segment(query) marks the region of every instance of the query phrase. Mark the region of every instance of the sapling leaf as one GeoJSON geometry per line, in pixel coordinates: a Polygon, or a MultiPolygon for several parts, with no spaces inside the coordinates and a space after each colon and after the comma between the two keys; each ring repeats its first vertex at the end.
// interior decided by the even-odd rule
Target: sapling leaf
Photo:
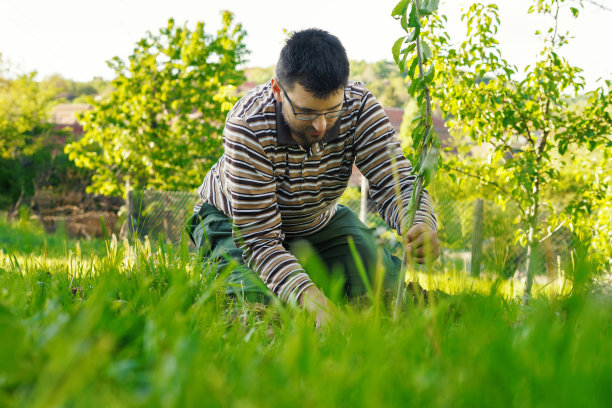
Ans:
{"type": "Polygon", "coordinates": [[[406,70],[406,62],[409,56],[410,56],[410,53],[414,48],[412,43],[410,46],[403,50],[402,51],[403,57],[401,63],[402,68],[403,66],[403,71],[401,72],[405,72],[406,70]]]}
{"type": "Polygon", "coordinates": [[[429,125],[426,137],[425,138],[424,145],[429,145],[434,134],[435,130],[433,125],[429,125]]]}
{"type": "MultiPolygon", "coordinates": [[[[411,53],[416,48],[416,44],[417,43],[413,42],[402,52],[411,53]]],[[[416,29],[417,31],[420,29],[416,29]]]]}
{"type": "Polygon", "coordinates": [[[409,17],[408,27],[420,28],[421,27],[417,12],[416,6],[413,3],[409,17]]]}
{"type": "Polygon", "coordinates": [[[428,60],[432,58],[432,52],[429,46],[426,42],[422,41],[421,42],[421,46],[424,60],[428,60]]]}
{"type": "Polygon", "coordinates": [[[415,72],[416,68],[418,65],[418,56],[414,58],[408,71],[408,75],[411,79],[412,78],[415,76],[415,72]]]}
{"type": "Polygon", "coordinates": [[[435,73],[434,66],[432,63],[424,76],[426,82],[429,83],[432,81],[435,73]]]}
{"type": "Polygon", "coordinates": [[[424,137],[424,129],[421,127],[417,127],[413,132],[412,136],[413,140],[413,146],[415,146],[415,148],[420,145],[420,144],[424,137]]]}
{"type": "Polygon", "coordinates": [[[392,11],[392,16],[394,17],[398,17],[406,14],[406,12],[409,2],[409,0],[401,0],[394,8],[392,11]]]}
{"type": "Polygon", "coordinates": [[[438,8],[439,4],[439,0],[424,0],[419,9],[421,15],[429,15],[435,12],[438,8]]]}
{"type": "Polygon", "coordinates": [[[399,37],[395,42],[392,48],[392,51],[395,62],[399,65],[399,58],[401,47],[404,41],[404,37],[399,37]]]}
{"type": "Polygon", "coordinates": [[[420,85],[422,81],[420,78],[417,78],[413,80],[408,88],[408,93],[413,96],[420,85]]]}
{"type": "Polygon", "coordinates": [[[401,26],[404,30],[404,31],[408,32],[409,31],[408,22],[406,14],[403,14],[401,18],[401,26]]]}
{"type": "Polygon", "coordinates": [[[415,41],[416,37],[418,36],[420,32],[420,28],[416,27],[418,28],[414,28],[405,38],[406,42],[411,42],[415,41]]]}

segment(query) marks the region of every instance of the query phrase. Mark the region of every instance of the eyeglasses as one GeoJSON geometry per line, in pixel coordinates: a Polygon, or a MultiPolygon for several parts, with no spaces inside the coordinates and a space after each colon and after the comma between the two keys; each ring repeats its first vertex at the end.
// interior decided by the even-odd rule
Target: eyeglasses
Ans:
{"type": "MultiPolygon", "coordinates": [[[[338,117],[348,110],[348,108],[342,108],[341,110],[325,112],[326,113],[312,113],[296,112],[292,102],[283,88],[279,82],[279,86],[290,105],[295,116],[297,120],[310,121],[314,120],[322,115],[326,118],[329,119],[337,118],[338,117]]],[[[343,106],[345,102],[345,95],[343,101],[343,106]]]]}

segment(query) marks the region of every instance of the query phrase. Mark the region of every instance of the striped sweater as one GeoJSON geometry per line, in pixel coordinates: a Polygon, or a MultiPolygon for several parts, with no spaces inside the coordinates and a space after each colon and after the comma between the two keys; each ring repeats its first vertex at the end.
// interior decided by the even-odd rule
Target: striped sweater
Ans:
{"type": "MultiPolygon", "coordinates": [[[[240,99],[228,114],[223,135],[224,154],[207,174],[198,190],[200,199],[193,211],[198,212],[203,202],[213,205],[233,220],[235,244],[244,251],[244,261],[283,302],[297,299],[303,290],[313,284],[297,260],[283,245],[285,237],[305,236],[323,228],[336,212],[338,200],[348,185],[353,162],[369,181],[371,198],[376,202],[379,212],[387,224],[401,235],[415,177],[411,173],[411,164],[404,156],[397,138],[383,109],[363,84],[351,81],[345,90],[347,111],[336,122],[322,141],[305,150],[294,141],[282,115],[281,106],[274,98],[270,82],[254,89],[240,99]],[[400,182],[401,200],[397,199],[396,179],[400,182]]],[[[426,223],[435,230],[437,225],[430,197],[425,191],[415,219],[415,223],[426,223]]]]}

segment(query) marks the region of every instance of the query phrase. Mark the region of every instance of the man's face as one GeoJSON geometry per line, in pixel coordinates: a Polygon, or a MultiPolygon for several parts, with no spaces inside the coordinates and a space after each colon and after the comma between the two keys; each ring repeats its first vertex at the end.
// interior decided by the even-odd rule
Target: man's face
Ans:
{"type": "Polygon", "coordinates": [[[282,89],[276,78],[273,81],[273,89],[276,99],[283,104],[283,116],[289,128],[294,139],[303,147],[307,147],[317,142],[321,141],[339,118],[326,118],[324,113],[340,111],[343,107],[344,99],[344,88],[339,89],[328,97],[323,99],[315,98],[304,89],[301,85],[296,83],[292,89],[282,89]],[[322,114],[311,120],[301,120],[297,118],[295,113],[299,115],[306,114],[322,114]]]}

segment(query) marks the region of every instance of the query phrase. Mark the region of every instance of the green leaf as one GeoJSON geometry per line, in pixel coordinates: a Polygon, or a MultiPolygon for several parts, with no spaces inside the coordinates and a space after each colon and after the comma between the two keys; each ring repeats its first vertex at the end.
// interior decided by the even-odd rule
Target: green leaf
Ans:
{"type": "Polygon", "coordinates": [[[588,140],[587,143],[587,147],[589,151],[593,151],[597,146],[597,144],[598,144],[596,140],[588,140]]]}
{"type": "Polygon", "coordinates": [[[420,32],[420,29],[418,28],[414,28],[406,37],[406,41],[407,43],[415,41],[420,32]]]}
{"type": "Polygon", "coordinates": [[[574,7],[570,7],[571,12],[575,18],[578,17],[579,13],[579,10],[578,9],[574,7]]]}
{"type": "Polygon", "coordinates": [[[416,7],[413,3],[409,17],[409,19],[408,26],[411,27],[415,28],[419,28],[421,27],[416,8],[416,7]]]}
{"type": "Polygon", "coordinates": [[[405,70],[406,62],[409,55],[410,50],[409,52],[410,46],[409,48],[402,51],[403,56],[402,60],[400,64],[402,74],[405,70]]]}
{"type": "Polygon", "coordinates": [[[411,83],[408,89],[409,95],[410,93],[413,97],[416,92],[416,91],[422,84],[422,80],[419,78],[415,78],[411,83]]]}
{"type": "Polygon", "coordinates": [[[430,125],[427,132],[424,143],[425,145],[429,145],[434,134],[435,130],[435,129],[433,125],[430,125]]]}
{"type": "Polygon", "coordinates": [[[429,46],[426,42],[422,41],[421,44],[422,51],[423,57],[424,60],[428,60],[432,58],[432,52],[429,46]]]}
{"type": "Polygon", "coordinates": [[[424,134],[424,130],[422,127],[418,126],[412,131],[413,147],[415,147],[415,148],[420,145],[421,141],[423,140],[424,134]]]}
{"type": "Polygon", "coordinates": [[[406,14],[403,14],[401,18],[401,26],[404,30],[404,31],[408,32],[409,29],[406,14]]]}
{"type": "MultiPolygon", "coordinates": [[[[395,61],[398,66],[399,64],[399,58],[401,47],[403,43],[405,38],[403,37],[399,37],[395,42],[392,48],[392,53],[395,61]]],[[[402,67],[399,68],[402,69],[402,67]]]]}
{"type": "Polygon", "coordinates": [[[416,47],[416,42],[412,42],[405,50],[406,53],[410,53],[410,52],[414,51],[414,50],[416,47]]]}
{"type": "Polygon", "coordinates": [[[412,62],[410,67],[408,71],[408,75],[410,78],[414,78],[415,76],[415,71],[418,64],[418,57],[415,57],[412,62]]]}
{"type": "Polygon", "coordinates": [[[405,14],[408,6],[409,0],[401,0],[393,9],[391,14],[393,17],[397,17],[405,14]]]}
{"type": "Polygon", "coordinates": [[[435,74],[434,64],[431,64],[424,76],[425,80],[427,83],[431,83],[435,74]]]}
{"type": "Polygon", "coordinates": [[[419,169],[419,175],[423,177],[424,181],[424,185],[427,185],[432,178],[434,172],[437,166],[439,150],[435,148],[427,149],[427,154],[421,165],[419,169]]]}
{"type": "Polygon", "coordinates": [[[426,0],[421,3],[421,6],[419,10],[420,11],[422,15],[428,15],[432,14],[436,11],[437,11],[439,4],[439,0],[426,0]]]}

